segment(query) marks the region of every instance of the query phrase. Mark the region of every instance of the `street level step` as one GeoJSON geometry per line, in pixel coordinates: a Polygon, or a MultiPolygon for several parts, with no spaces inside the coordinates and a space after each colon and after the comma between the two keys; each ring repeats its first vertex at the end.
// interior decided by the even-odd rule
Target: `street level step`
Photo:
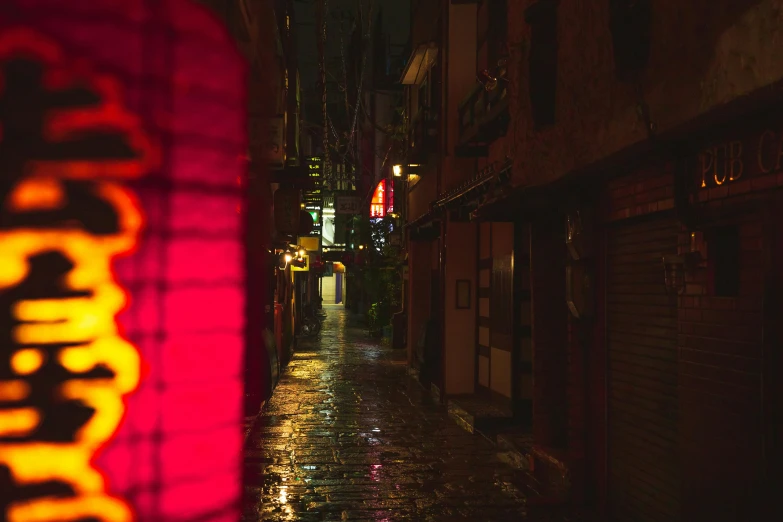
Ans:
{"type": "Polygon", "coordinates": [[[470,433],[478,433],[495,442],[495,434],[502,430],[511,428],[514,423],[513,413],[511,408],[490,399],[474,395],[465,395],[450,397],[447,404],[449,414],[457,424],[470,433]]]}
{"type": "Polygon", "coordinates": [[[521,472],[518,476],[520,486],[532,493],[528,500],[531,505],[555,506],[571,504],[572,499],[572,475],[571,464],[565,451],[554,448],[548,448],[534,443],[529,433],[511,432],[498,435],[497,441],[500,458],[521,472]]]}

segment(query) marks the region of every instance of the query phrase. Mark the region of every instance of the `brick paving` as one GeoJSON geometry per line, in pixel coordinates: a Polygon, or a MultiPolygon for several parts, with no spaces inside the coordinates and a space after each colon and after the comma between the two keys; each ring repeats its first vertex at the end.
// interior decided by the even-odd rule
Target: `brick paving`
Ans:
{"type": "Polygon", "coordinates": [[[514,471],[499,460],[495,447],[480,436],[473,436],[457,427],[443,407],[435,404],[416,382],[407,376],[404,355],[370,339],[364,330],[351,323],[349,314],[340,308],[330,308],[320,337],[301,341],[297,352],[246,441],[244,520],[293,521],[364,520],[471,521],[556,520],[550,516],[528,516],[524,497],[514,485],[514,471]]]}

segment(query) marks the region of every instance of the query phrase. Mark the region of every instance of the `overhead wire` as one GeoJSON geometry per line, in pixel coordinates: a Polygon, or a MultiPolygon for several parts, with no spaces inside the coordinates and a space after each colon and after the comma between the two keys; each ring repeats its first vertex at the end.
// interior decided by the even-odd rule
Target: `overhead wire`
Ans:
{"type": "Polygon", "coordinates": [[[322,175],[325,181],[331,180],[332,175],[329,146],[329,134],[326,129],[327,126],[330,122],[328,115],[326,76],[325,51],[327,33],[326,14],[328,7],[328,0],[321,0],[318,5],[317,14],[318,40],[318,47],[322,105],[322,113],[324,128],[322,133],[323,161],[323,170],[322,175]]]}

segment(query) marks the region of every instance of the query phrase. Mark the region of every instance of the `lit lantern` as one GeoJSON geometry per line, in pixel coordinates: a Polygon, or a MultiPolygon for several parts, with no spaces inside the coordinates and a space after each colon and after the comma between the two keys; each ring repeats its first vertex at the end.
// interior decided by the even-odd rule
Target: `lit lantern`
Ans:
{"type": "Polygon", "coordinates": [[[42,520],[237,520],[240,493],[242,369],[245,299],[244,292],[243,191],[237,182],[245,173],[236,158],[245,151],[245,67],[224,28],[204,10],[184,0],[4,0],[0,16],[0,323],[0,521],[42,520]]]}

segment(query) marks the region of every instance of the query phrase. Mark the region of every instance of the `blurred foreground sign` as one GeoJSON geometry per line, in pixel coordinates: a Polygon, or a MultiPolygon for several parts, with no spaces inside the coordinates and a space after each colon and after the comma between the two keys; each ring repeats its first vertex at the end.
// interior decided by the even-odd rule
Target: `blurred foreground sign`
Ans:
{"type": "Polygon", "coordinates": [[[204,11],[183,0],[63,2],[59,0],[3,0],[13,9],[0,12],[0,479],[0,521],[237,520],[240,487],[241,413],[244,315],[241,164],[237,159],[247,150],[243,103],[225,104],[225,99],[244,100],[244,66],[224,30],[204,11]]]}

